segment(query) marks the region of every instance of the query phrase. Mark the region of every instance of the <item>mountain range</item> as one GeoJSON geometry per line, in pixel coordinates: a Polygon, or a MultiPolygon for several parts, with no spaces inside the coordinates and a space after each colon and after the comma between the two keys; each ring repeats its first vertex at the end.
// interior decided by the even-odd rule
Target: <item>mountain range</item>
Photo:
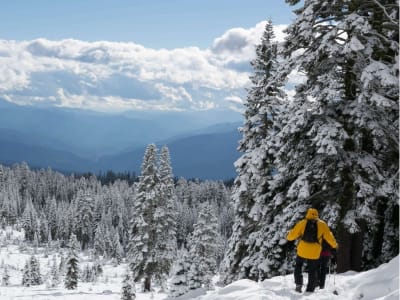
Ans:
{"type": "Polygon", "coordinates": [[[235,177],[234,162],[240,155],[236,150],[240,136],[237,128],[241,125],[241,114],[230,111],[179,112],[129,112],[114,114],[63,108],[42,108],[30,106],[19,106],[0,99],[0,163],[11,164],[24,161],[34,168],[51,168],[65,173],[98,172],[111,170],[117,172],[134,172],[140,175],[140,167],[146,146],[151,142],[160,146],[165,145],[169,147],[174,175],[180,177],[206,179],[227,179],[235,177]]]}

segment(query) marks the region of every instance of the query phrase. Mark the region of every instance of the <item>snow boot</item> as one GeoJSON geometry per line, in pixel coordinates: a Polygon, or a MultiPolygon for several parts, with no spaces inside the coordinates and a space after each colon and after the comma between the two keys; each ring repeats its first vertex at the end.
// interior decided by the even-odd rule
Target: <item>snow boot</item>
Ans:
{"type": "Polygon", "coordinates": [[[296,285],[295,291],[301,293],[302,291],[302,285],[296,285]]]}

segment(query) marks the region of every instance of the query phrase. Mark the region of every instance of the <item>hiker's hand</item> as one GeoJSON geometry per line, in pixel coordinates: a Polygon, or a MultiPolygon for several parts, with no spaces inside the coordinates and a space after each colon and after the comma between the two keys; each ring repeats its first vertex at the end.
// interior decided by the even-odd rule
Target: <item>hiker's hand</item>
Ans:
{"type": "Polygon", "coordinates": [[[294,247],[295,243],[294,239],[293,241],[289,241],[288,239],[287,243],[287,247],[290,249],[294,247]]]}
{"type": "Polygon", "coordinates": [[[332,265],[336,265],[337,263],[337,254],[336,249],[332,249],[331,252],[332,254],[331,259],[331,263],[332,265]]]}

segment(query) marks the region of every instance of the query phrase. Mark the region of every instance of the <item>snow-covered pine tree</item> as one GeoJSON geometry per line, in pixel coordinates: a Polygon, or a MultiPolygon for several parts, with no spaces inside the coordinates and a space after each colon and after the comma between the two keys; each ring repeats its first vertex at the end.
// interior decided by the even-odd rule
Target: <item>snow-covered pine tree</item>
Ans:
{"type": "Polygon", "coordinates": [[[115,260],[117,264],[120,264],[122,261],[124,254],[124,252],[121,244],[120,243],[120,239],[118,231],[114,229],[112,232],[113,232],[112,239],[112,256],[115,260]]]}
{"type": "Polygon", "coordinates": [[[128,269],[125,274],[124,279],[122,283],[121,298],[121,300],[132,300],[136,299],[136,293],[134,281],[132,279],[130,275],[130,270],[128,269]]]}
{"type": "Polygon", "coordinates": [[[35,237],[38,233],[38,215],[35,208],[33,207],[32,200],[30,196],[26,196],[26,202],[24,212],[22,216],[22,226],[24,230],[25,234],[25,239],[31,241],[33,241],[35,237]]]}
{"type": "Polygon", "coordinates": [[[218,231],[218,222],[214,212],[210,204],[208,203],[204,203],[199,214],[198,221],[194,226],[194,230],[190,238],[189,245],[190,246],[189,255],[191,266],[188,276],[189,280],[189,288],[194,289],[203,286],[207,288],[211,288],[212,278],[217,272],[217,262],[220,238],[218,231]]]}
{"type": "Polygon", "coordinates": [[[64,274],[66,270],[65,271],[66,267],[66,259],[65,257],[61,252],[60,256],[59,271],[60,274],[64,274]]]}
{"type": "Polygon", "coordinates": [[[50,270],[50,283],[51,287],[55,287],[59,285],[60,281],[60,273],[59,268],[57,264],[57,261],[55,256],[53,256],[51,269],[50,270]]]}
{"type": "Polygon", "coordinates": [[[40,265],[38,259],[33,255],[32,255],[29,262],[31,275],[30,274],[31,281],[31,285],[39,285],[43,283],[42,277],[40,271],[40,265]]]}
{"type": "Polygon", "coordinates": [[[92,270],[89,264],[85,264],[85,265],[82,270],[80,278],[82,282],[93,282],[93,278],[94,278],[92,270]]]}
{"type": "Polygon", "coordinates": [[[170,272],[171,267],[176,254],[177,245],[176,238],[176,197],[172,170],[170,160],[170,155],[167,146],[161,148],[159,160],[158,172],[159,176],[159,185],[157,189],[158,195],[156,198],[158,200],[154,214],[154,222],[156,229],[156,242],[153,255],[156,262],[157,270],[155,276],[157,280],[163,287],[170,272]]]}
{"type": "Polygon", "coordinates": [[[105,226],[103,222],[103,219],[101,219],[98,223],[95,230],[94,243],[94,247],[95,255],[105,255],[106,253],[106,247],[104,239],[106,234],[106,231],[105,226]]]}
{"type": "Polygon", "coordinates": [[[93,242],[94,230],[94,226],[93,222],[94,216],[93,217],[94,204],[94,200],[89,191],[79,191],[77,197],[74,201],[76,201],[76,209],[77,207],[76,216],[77,220],[76,221],[79,226],[77,226],[76,234],[79,241],[81,242],[82,248],[84,250],[93,242]]]}
{"type": "Polygon", "coordinates": [[[40,267],[39,262],[36,258],[36,257],[32,255],[26,262],[25,265],[23,272],[22,285],[25,286],[39,285],[42,284],[42,277],[40,273],[40,267]]]}
{"type": "Polygon", "coordinates": [[[54,240],[58,233],[57,222],[58,224],[57,211],[57,205],[56,200],[53,196],[50,201],[48,203],[48,211],[47,215],[48,225],[50,231],[50,235],[54,240]]]}
{"type": "Polygon", "coordinates": [[[159,178],[157,172],[157,148],[154,144],[150,144],[146,149],[144,156],[138,183],[136,189],[133,206],[133,217],[131,223],[129,250],[130,268],[133,274],[133,279],[136,282],[144,278],[143,291],[151,291],[151,283],[152,277],[157,273],[157,265],[153,256],[156,243],[156,229],[153,221],[157,202],[157,197],[159,197],[158,188],[159,178]]]}
{"type": "Polygon", "coordinates": [[[24,267],[23,272],[22,281],[22,285],[28,287],[32,285],[32,278],[30,264],[30,260],[27,260],[24,267]]]}
{"type": "Polygon", "coordinates": [[[8,269],[6,266],[3,271],[2,280],[2,286],[9,286],[10,282],[10,276],[8,270],[8,269]]]}
{"type": "Polygon", "coordinates": [[[350,257],[351,261],[339,260],[343,270],[352,269],[375,267],[398,255],[399,249],[398,207],[399,157],[399,142],[398,138],[399,126],[399,64],[398,60],[399,46],[399,11],[398,0],[387,1],[367,1],[367,5],[356,3],[349,7],[352,13],[345,20],[345,25],[341,27],[349,35],[346,51],[348,61],[352,63],[345,73],[346,100],[352,100],[343,112],[343,123],[349,134],[346,146],[353,155],[351,171],[354,190],[348,211],[338,227],[341,233],[340,242],[352,240],[351,244],[342,243],[341,252],[345,253],[344,257],[350,257]],[[361,263],[353,247],[358,244],[363,257],[361,263]],[[349,220],[357,225],[355,234],[350,230],[349,220]],[[356,88],[349,84],[353,79],[357,82],[356,88]],[[363,245],[357,240],[361,237],[363,245]],[[349,232],[352,236],[349,240],[349,232]]]}
{"type": "MultiPolygon", "coordinates": [[[[390,200],[397,192],[389,182],[398,174],[398,80],[398,6],[396,1],[326,1],[309,0],[296,10],[297,18],[288,28],[284,51],[290,62],[288,66],[305,74],[307,80],[298,86],[289,120],[280,135],[281,147],[277,156],[278,174],[275,182],[274,199],[283,203],[281,213],[272,210],[269,216],[275,215],[274,227],[286,231],[303,215],[308,206],[319,208],[322,216],[336,232],[341,248],[338,265],[340,272],[350,269],[361,270],[363,263],[367,266],[373,252],[377,258],[381,259],[382,233],[386,232],[388,237],[399,230],[390,211],[399,206],[390,200]],[[394,12],[391,17],[388,11],[394,12]],[[386,222],[390,224],[386,230],[386,222]]],[[[282,236],[273,235],[269,241],[267,249],[282,249],[282,236]]],[[[282,261],[273,259],[269,264],[275,269],[280,268],[282,261]]],[[[298,0],[286,0],[291,4],[298,4],[298,0]]]]}
{"type": "Polygon", "coordinates": [[[270,189],[269,184],[275,167],[274,163],[276,148],[276,136],[281,128],[280,121],[280,116],[285,96],[283,89],[284,82],[278,69],[279,65],[278,56],[278,44],[273,41],[274,37],[272,22],[267,21],[261,42],[256,48],[256,57],[251,64],[255,73],[250,77],[252,85],[248,92],[245,115],[245,122],[241,130],[243,136],[238,149],[244,154],[234,163],[239,176],[234,181],[233,196],[235,207],[235,218],[233,229],[223,267],[224,274],[223,281],[227,283],[239,278],[248,278],[256,280],[266,272],[259,266],[265,261],[265,253],[260,252],[261,243],[260,232],[265,229],[261,223],[267,223],[271,220],[261,220],[265,204],[268,200],[270,189]]]}
{"type": "Polygon", "coordinates": [[[188,262],[188,252],[185,248],[181,248],[178,252],[174,263],[172,269],[171,273],[172,275],[169,281],[169,287],[168,292],[171,297],[178,297],[187,293],[189,288],[188,283],[187,276],[190,268],[190,264],[188,262]]]}
{"type": "Polygon", "coordinates": [[[78,242],[76,237],[75,234],[71,234],[70,240],[68,245],[69,251],[68,257],[66,263],[66,272],[64,284],[67,289],[76,289],[78,284],[78,280],[79,270],[78,264],[79,264],[77,248],[81,248],[78,246],[78,242]]]}

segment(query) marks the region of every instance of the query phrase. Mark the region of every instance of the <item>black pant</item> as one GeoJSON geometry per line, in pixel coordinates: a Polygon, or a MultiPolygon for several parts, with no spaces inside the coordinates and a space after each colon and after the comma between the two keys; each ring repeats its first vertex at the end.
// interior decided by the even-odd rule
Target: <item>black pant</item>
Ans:
{"type": "Polygon", "coordinates": [[[316,260],[307,259],[297,256],[296,258],[295,271],[294,269],[295,284],[298,285],[303,285],[303,276],[302,274],[303,264],[306,260],[307,263],[308,269],[308,281],[306,290],[309,291],[314,291],[316,284],[317,269],[318,263],[318,259],[316,260]]]}
{"type": "Polygon", "coordinates": [[[321,256],[319,260],[318,261],[318,270],[317,272],[318,274],[319,285],[322,289],[325,285],[325,283],[326,275],[328,271],[328,265],[330,258],[329,256],[321,256]]]}

